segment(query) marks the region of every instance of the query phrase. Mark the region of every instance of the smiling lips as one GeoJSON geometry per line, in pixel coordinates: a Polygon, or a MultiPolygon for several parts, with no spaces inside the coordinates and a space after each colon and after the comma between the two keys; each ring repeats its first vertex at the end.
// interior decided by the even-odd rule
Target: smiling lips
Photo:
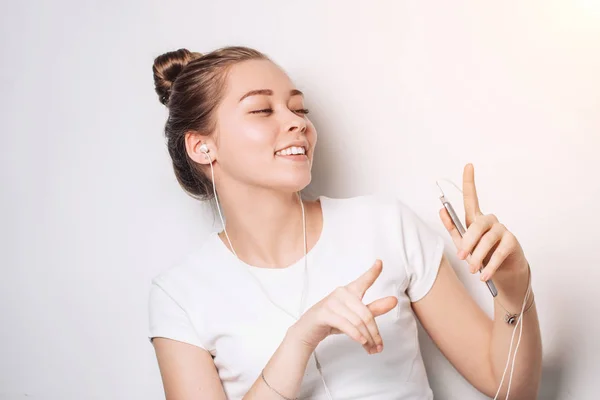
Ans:
{"type": "Polygon", "coordinates": [[[280,150],[275,153],[278,156],[305,156],[306,154],[306,150],[304,147],[300,146],[290,146],[290,147],[280,150]]]}

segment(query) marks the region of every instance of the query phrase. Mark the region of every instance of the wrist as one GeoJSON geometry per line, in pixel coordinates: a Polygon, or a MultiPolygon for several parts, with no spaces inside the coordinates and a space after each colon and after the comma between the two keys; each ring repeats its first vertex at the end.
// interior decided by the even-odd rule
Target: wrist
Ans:
{"type": "Polygon", "coordinates": [[[525,309],[529,309],[534,300],[533,291],[531,287],[531,273],[529,265],[525,263],[525,267],[515,272],[511,271],[494,278],[498,290],[498,294],[495,299],[498,306],[508,314],[519,314],[522,310],[525,301],[525,309]]]}
{"type": "Polygon", "coordinates": [[[276,395],[283,399],[295,399],[299,391],[306,368],[311,356],[312,351],[303,344],[296,328],[291,325],[277,349],[261,372],[261,376],[257,380],[258,387],[251,398],[263,398],[267,390],[271,395],[276,395]]]}
{"type": "Polygon", "coordinates": [[[284,338],[283,343],[308,357],[313,353],[316,347],[305,339],[305,335],[303,335],[301,327],[297,321],[296,323],[289,327],[284,338]]]}
{"type": "Polygon", "coordinates": [[[512,298],[513,297],[522,299],[529,284],[530,270],[528,262],[524,261],[522,265],[518,267],[512,267],[508,269],[500,268],[495,273],[492,278],[499,292],[501,291],[504,296],[512,298]]]}

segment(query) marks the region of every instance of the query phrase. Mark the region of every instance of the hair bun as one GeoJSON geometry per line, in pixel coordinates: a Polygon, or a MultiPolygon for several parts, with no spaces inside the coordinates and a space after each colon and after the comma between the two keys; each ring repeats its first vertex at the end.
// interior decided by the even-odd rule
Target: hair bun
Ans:
{"type": "Polygon", "coordinates": [[[188,63],[193,60],[202,57],[200,53],[191,52],[188,50],[184,48],[165,53],[155,58],[153,66],[153,71],[155,87],[155,90],[159,97],[159,101],[164,105],[168,105],[170,95],[172,86],[177,77],[188,63]]]}

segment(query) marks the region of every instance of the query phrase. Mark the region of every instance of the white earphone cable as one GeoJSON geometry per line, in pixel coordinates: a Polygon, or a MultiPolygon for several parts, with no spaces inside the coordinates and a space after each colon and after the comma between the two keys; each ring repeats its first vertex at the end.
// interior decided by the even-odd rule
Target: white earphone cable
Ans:
{"type": "MultiPolygon", "coordinates": [[[[304,277],[303,286],[298,314],[297,316],[291,314],[285,309],[274,302],[266,291],[263,286],[253,273],[247,270],[265,297],[275,306],[297,321],[303,313],[308,284],[307,254],[308,252],[306,228],[306,218],[304,206],[300,192],[298,192],[298,196],[302,212],[303,235],[304,245],[304,277]]],[[[230,248],[234,255],[239,259],[238,255],[235,251],[227,232],[225,223],[219,203],[216,187],[213,164],[212,160],[205,147],[202,150],[209,161],[211,173],[213,192],[218,211],[226,238],[230,248]]],[[[329,400],[334,400],[325,381],[317,355],[316,350],[312,352],[315,364],[323,384],[324,389],[329,400]]]]}
{"type": "MultiPolygon", "coordinates": [[[[510,343],[507,360],[503,374],[497,391],[493,400],[497,400],[501,389],[503,385],[504,380],[510,361],[514,339],[517,328],[519,328],[519,336],[517,341],[517,345],[513,357],[511,368],[511,372],[505,400],[508,400],[512,381],[512,376],[514,371],[514,367],[519,345],[521,340],[524,322],[522,319],[524,310],[523,306],[520,314],[518,318],[512,333],[510,343]]],[[[527,300],[530,292],[529,287],[523,303],[525,306],[527,300]]]]}
{"type": "MultiPolygon", "coordinates": [[[[517,353],[521,341],[523,330],[524,321],[522,320],[524,311],[531,289],[531,285],[529,283],[523,302],[521,312],[516,323],[511,337],[507,360],[505,367],[499,386],[495,395],[494,400],[497,400],[501,389],[503,385],[505,376],[510,362],[514,338],[518,326],[519,328],[519,335],[512,360],[511,371],[509,378],[508,386],[505,400],[509,400],[509,396],[517,353]]],[[[438,181],[438,187],[439,185],[439,181],[444,181],[451,184],[453,186],[462,194],[463,192],[454,182],[448,179],[443,178],[438,181]]]]}
{"type": "Polygon", "coordinates": [[[215,201],[221,221],[223,228],[225,234],[230,246],[231,250],[237,258],[238,257],[232,245],[229,237],[225,228],[225,224],[220,207],[217,195],[216,188],[214,173],[213,163],[208,151],[204,151],[204,153],[208,159],[211,171],[211,176],[212,180],[211,180],[213,188],[213,192],[215,199],[215,201]]]}
{"type": "MultiPolygon", "coordinates": [[[[523,316],[526,303],[529,297],[530,291],[531,286],[529,286],[525,296],[520,315],[513,331],[513,335],[511,337],[511,349],[515,331],[518,325],[520,324],[520,329],[516,347],[515,352],[513,356],[511,368],[511,372],[509,377],[509,381],[506,395],[505,400],[508,400],[512,381],[516,358],[519,346],[521,341],[523,330],[524,323],[523,316]]],[[[510,354],[511,352],[509,348],[509,354],[505,368],[500,385],[495,398],[496,399],[502,386],[504,379],[507,367],[510,359],[510,354]]]]}

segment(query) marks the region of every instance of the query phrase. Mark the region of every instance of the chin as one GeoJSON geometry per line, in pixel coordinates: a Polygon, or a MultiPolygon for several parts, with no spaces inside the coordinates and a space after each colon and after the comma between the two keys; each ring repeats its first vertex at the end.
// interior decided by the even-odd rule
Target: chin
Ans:
{"type": "Polygon", "coordinates": [[[312,177],[313,176],[309,173],[300,175],[292,176],[285,177],[288,179],[282,179],[277,182],[272,186],[286,192],[293,193],[298,192],[304,189],[311,183],[312,177]]]}

